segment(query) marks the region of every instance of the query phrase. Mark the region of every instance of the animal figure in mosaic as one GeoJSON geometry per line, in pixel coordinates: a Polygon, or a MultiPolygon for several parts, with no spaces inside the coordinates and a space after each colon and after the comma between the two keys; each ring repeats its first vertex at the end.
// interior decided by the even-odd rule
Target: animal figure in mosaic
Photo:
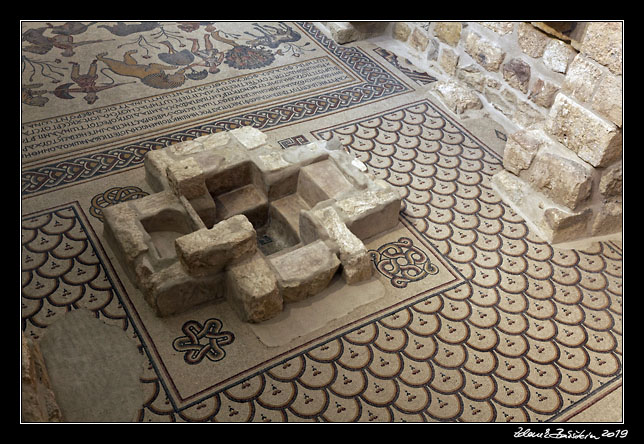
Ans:
{"type": "Polygon", "coordinates": [[[22,33],[22,41],[28,43],[23,46],[23,51],[29,52],[42,55],[47,53],[55,47],[62,50],[61,56],[70,57],[74,55],[74,49],[79,46],[102,42],[107,40],[90,40],[75,42],[73,36],[81,33],[85,31],[89,25],[76,26],[71,24],[68,26],[63,25],[55,27],[48,23],[47,26],[29,29],[22,33]],[[49,30],[56,35],[49,37],[43,34],[49,30]]]}
{"type": "Polygon", "coordinates": [[[132,55],[138,51],[129,49],[124,55],[122,61],[106,57],[107,53],[98,54],[96,58],[106,64],[110,70],[119,75],[138,78],[145,85],[160,89],[167,89],[179,87],[185,83],[186,78],[185,73],[192,65],[188,65],[170,74],[166,74],[166,70],[173,70],[178,68],[175,66],[158,64],[158,63],[141,64],[137,62],[132,55]]]}
{"type": "Polygon", "coordinates": [[[99,25],[98,28],[103,28],[107,30],[114,35],[121,37],[127,36],[136,33],[154,30],[160,26],[158,22],[144,22],[135,24],[123,22],[118,22],[114,25],[99,25]]]}
{"type": "Polygon", "coordinates": [[[301,35],[289,26],[283,23],[279,23],[278,27],[263,24],[253,23],[254,28],[262,34],[260,35],[256,35],[250,32],[243,32],[247,35],[255,38],[247,43],[251,47],[264,46],[274,49],[278,47],[283,43],[288,43],[297,41],[301,39],[301,35]]]}

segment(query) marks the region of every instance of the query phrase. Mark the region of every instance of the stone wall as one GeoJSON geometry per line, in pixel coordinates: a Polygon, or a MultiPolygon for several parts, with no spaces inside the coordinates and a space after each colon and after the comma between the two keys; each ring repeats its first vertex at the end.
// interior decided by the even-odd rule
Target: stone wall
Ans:
{"type": "Polygon", "coordinates": [[[390,38],[411,62],[438,75],[439,81],[431,85],[435,92],[455,114],[465,114],[471,109],[484,109],[508,130],[509,135],[504,154],[504,170],[493,182],[506,201],[518,211],[550,242],[560,242],[621,231],[622,213],[622,51],[623,30],[621,22],[455,22],[391,22],[380,38],[390,38]]]}

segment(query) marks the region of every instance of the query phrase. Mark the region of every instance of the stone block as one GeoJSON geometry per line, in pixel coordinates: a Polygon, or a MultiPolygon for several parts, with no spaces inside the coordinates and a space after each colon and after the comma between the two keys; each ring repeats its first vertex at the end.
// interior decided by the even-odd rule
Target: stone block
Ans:
{"type": "Polygon", "coordinates": [[[599,184],[599,191],[603,197],[610,197],[617,196],[622,194],[623,182],[622,163],[621,161],[607,168],[602,174],[599,184]]]}
{"type": "Polygon", "coordinates": [[[364,240],[370,237],[388,230],[395,227],[398,223],[399,214],[401,206],[401,198],[397,190],[393,189],[390,185],[379,189],[372,189],[353,194],[342,199],[337,200],[334,205],[340,216],[347,225],[347,226],[359,239],[364,240]]]}
{"type": "Polygon", "coordinates": [[[513,22],[477,22],[480,24],[500,35],[506,35],[512,33],[515,23],[513,22]]]}
{"type": "Polygon", "coordinates": [[[488,71],[495,72],[499,71],[501,65],[505,57],[506,53],[498,46],[483,38],[475,32],[470,32],[465,36],[464,47],[466,52],[479,64],[488,71]]]}
{"type": "Polygon", "coordinates": [[[587,27],[581,47],[581,53],[585,54],[608,68],[614,74],[622,75],[623,45],[623,27],[621,22],[590,22],[587,27]]]}
{"type": "Polygon", "coordinates": [[[195,276],[202,276],[219,273],[230,264],[244,259],[254,254],[257,249],[256,231],[246,217],[242,215],[237,215],[218,223],[209,229],[205,228],[180,237],[175,240],[175,246],[178,258],[189,274],[195,276]]]}
{"type": "Polygon", "coordinates": [[[562,91],[579,101],[583,102],[587,102],[591,100],[592,96],[604,73],[604,71],[600,65],[582,54],[578,54],[573,60],[570,65],[562,87],[562,91]]]}
{"type": "Polygon", "coordinates": [[[150,276],[142,290],[146,300],[159,317],[166,317],[183,312],[191,308],[205,303],[223,299],[225,295],[224,273],[220,273],[196,277],[189,274],[180,262],[175,262],[169,266],[158,271],[150,276]]]}
{"type": "Polygon", "coordinates": [[[445,72],[451,76],[455,75],[456,68],[458,64],[459,58],[454,51],[448,49],[444,49],[441,53],[439,63],[445,72]]]}
{"type": "Polygon", "coordinates": [[[186,198],[191,199],[207,193],[208,191],[205,185],[205,176],[200,164],[192,157],[189,157],[184,159],[176,161],[167,166],[167,177],[170,185],[176,195],[184,195],[186,198]]]}
{"type": "Polygon", "coordinates": [[[339,257],[342,267],[342,274],[347,284],[354,284],[365,280],[371,277],[373,268],[366,248],[362,241],[349,230],[333,206],[317,207],[310,211],[306,212],[302,215],[303,237],[304,242],[311,242],[317,239],[324,240],[339,257]]]}
{"type": "Polygon", "coordinates": [[[523,22],[518,24],[517,31],[517,42],[521,50],[526,54],[534,58],[541,57],[544,53],[546,47],[551,39],[550,37],[528,23],[523,22]]]}
{"type": "Polygon", "coordinates": [[[550,144],[540,149],[533,161],[527,176],[528,182],[554,201],[572,210],[576,209],[590,196],[592,185],[592,168],[580,159],[568,152],[565,148],[550,144]]]}
{"type": "Polygon", "coordinates": [[[502,70],[504,78],[508,84],[524,93],[527,93],[531,72],[530,66],[522,60],[518,58],[513,58],[503,65],[503,69],[502,70]]]}
{"type": "Polygon", "coordinates": [[[437,22],[434,27],[434,32],[437,38],[451,46],[456,46],[460,40],[461,33],[462,29],[462,22],[437,22]]]}
{"type": "Polygon", "coordinates": [[[267,135],[259,130],[251,126],[245,126],[229,131],[229,135],[233,137],[244,147],[248,150],[253,150],[263,145],[267,142],[267,135]]]}
{"type": "Polygon", "coordinates": [[[536,154],[541,146],[552,142],[542,130],[534,129],[532,130],[521,130],[510,135],[506,143],[504,151],[503,164],[504,168],[518,176],[522,170],[527,170],[530,166],[536,154]]]}
{"type": "Polygon", "coordinates": [[[407,43],[412,48],[417,51],[422,52],[427,48],[429,41],[429,37],[418,28],[415,28],[412,32],[410,37],[407,43]]]}
{"type": "Polygon", "coordinates": [[[323,161],[314,163],[301,168],[298,181],[298,194],[306,201],[309,206],[313,207],[319,202],[337,197],[341,194],[352,189],[352,185],[336,165],[333,160],[328,159],[323,161]]]}
{"type": "Polygon", "coordinates": [[[606,74],[602,79],[593,96],[591,102],[591,106],[593,110],[605,117],[619,127],[622,127],[622,112],[623,108],[622,97],[622,77],[610,74],[606,74]]]}
{"type": "Polygon", "coordinates": [[[507,171],[503,170],[493,176],[491,182],[493,189],[501,196],[502,200],[517,212],[526,222],[536,235],[549,242],[558,242],[569,241],[579,237],[583,237],[591,214],[589,209],[579,212],[575,212],[559,205],[533,187],[529,183],[507,171]]]}
{"type": "Polygon", "coordinates": [[[280,292],[285,302],[299,301],[314,295],[326,288],[341,263],[336,256],[323,241],[319,240],[299,248],[270,256],[268,260],[275,271],[280,292]]]}
{"type": "Polygon", "coordinates": [[[43,356],[38,343],[30,340],[21,332],[21,422],[63,422],[63,416],[54,395],[48,373],[43,356]]]}
{"type": "Polygon", "coordinates": [[[457,81],[449,79],[449,80],[434,82],[432,85],[433,90],[437,93],[447,107],[456,114],[461,114],[468,110],[477,110],[483,108],[483,104],[477,94],[470,88],[466,85],[457,81]]]}
{"type": "Polygon", "coordinates": [[[622,151],[622,137],[621,132],[615,124],[605,119],[573,100],[565,94],[560,92],[556,97],[549,114],[547,122],[547,129],[557,140],[576,153],[581,158],[595,167],[608,165],[620,156],[622,151]]]}
{"type": "Polygon", "coordinates": [[[411,33],[411,28],[407,23],[403,22],[395,22],[392,32],[392,37],[397,40],[404,42],[408,39],[411,33]]]}
{"type": "Polygon", "coordinates": [[[544,221],[552,233],[549,241],[553,243],[558,243],[573,240],[585,236],[588,224],[592,215],[592,209],[587,209],[577,213],[567,211],[557,208],[547,208],[544,212],[544,221]]]}
{"type": "Polygon", "coordinates": [[[276,276],[266,259],[260,252],[256,252],[252,257],[229,267],[225,272],[226,280],[227,298],[243,320],[252,323],[257,323],[272,318],[281,312],[283,308],[283,299],[278,288],[276,276]]]}
{"type": "Polygon", "coordinates": [[[550,108],[554,102],[556,95],[559,91],[559,87],[556,85],[546,80],[541,79],[537,79],[534,83],[530,92],[529,98],[536,104],[545,108],[550,108]]]}
{"type": "Polygon", "coordinates": [[[359,37],[359,33],[357,29],[349,22],[327,22],[327,27],[333,40],[337,43],[342,44],[348,43],[357,40],[359,37]]]}
{"type": "Polygon", "coordinates": [[[566,73],[571,62],[578,52],[570,45],[558,39],[551,39],[546,46],[542,58],[544,65],[554,72],[565,74],[566,73]]]}
{"type": "Polygon", "coordinates": [[[591,235],[596,236],[614,233],[622,231],[622,224],[623,220],[622,215],[622,204],[621,197],[616,197],[603,202],[601,207],[597,212],[591,228],[591,235]]]}

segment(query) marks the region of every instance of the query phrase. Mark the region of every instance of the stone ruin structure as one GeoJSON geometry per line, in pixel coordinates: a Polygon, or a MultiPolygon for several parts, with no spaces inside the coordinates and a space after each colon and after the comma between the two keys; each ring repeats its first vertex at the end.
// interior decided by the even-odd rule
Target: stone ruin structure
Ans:
{"type": "Polygon", "coordinates": [[[542,238],[552,243],[566,242],[616,233],[622,231],[622,168],[623,24],[619,22],[418,22],[322,22],[329,35],[340,44],[376,36],[415,65],[432,73],[438,80],[429,86],[446,107],[463,119],[488,114],[503,125],[508,134],[503,156],[503,170],[493,177],[493,185],[504,201],[519,213],[542,238]]]}
{"type": "Polygon", "coordinates": [[[325,289],[339,269],[347,285],[370,279],[373,267],[363,240],[397,226],[402,197],[395,188],[366,174],[366,167],[346,152],[337,140],[320,141],[284,149],[268,142],[265,134],[251,127],[242,127],[231,131],[216,133],[147,153],[145,161],[146,180],[157,193],[104,209],[104,235],[124,269],[158,316],[169,316],[206,302],[226,298],[246,322],[262,322],[282,312],[283,304],[312,296],[325,289]]]}

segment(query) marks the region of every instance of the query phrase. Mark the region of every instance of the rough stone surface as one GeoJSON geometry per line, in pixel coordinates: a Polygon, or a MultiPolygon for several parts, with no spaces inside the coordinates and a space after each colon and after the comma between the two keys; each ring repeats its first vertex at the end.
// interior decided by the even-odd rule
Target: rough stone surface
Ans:
{"type": "Polygon", "coordinates": [[[562,242],[572,240],[577,238],[585,233],[591,217],[592,211],[588,209],[578,213],[572,213],[556,208],[549,208],[544,211],[544,220],[553,233],[550,241],[554,243],[562,242]]]}
{"type": "Polygon", "coordinates": [[[249,220],[243,215],[236,215],[215,225],[210,229],[202,229],[178,238],[174,241],[179,260],[190,273],[195,276],[219,273],[228,264],[254,254],[257,248],[256,232],[249,220]]]}
{"type": "Polygon", "coordinates": [[[321,239],[295,250],[273,256],[268,259],[276,272],[277,280],[281,295],[286,302],[299,301],[316,294],[326,288],[341,263],[337,257],[321,239]]]}
{"type": "Polygon", "coordinates": [[[508,138],[504,151],[503,167],[518,176],[521,171],[529,168],[539,148],[550,141],[546,134],[541,130],[521,130],[512,134],[508,138]]]}
{"type": "Polygon", "coordinates": [[[436,36],[442,41],[452,46],[456,46],[460,40],[462,28],[462,23],[458,22],[437,22],[434,27],[434,31],[436,36]]]}
{"type": "Polygon", "coordinates": [[[622,54],[623,50],[622,33],[622,22],[590,22],[587,27],[583,42],[581,48],[581,53],[585,54],[607,67],[613,74],[622,74],[622,54]]]}
{"type": "Polygon", "coordinates": [[[529,97],[534,103],[545,108],[550,108],[553,103],[557,93],[559,92],[559,87],[555,84],[543,79],[537,79],[534,83],[531,89],[529,97]]]}
{"type": "Polygon", "coordinates": [[[545,149],[541,149],[536,155],[529,173],[529,182],[556,202],[574,210],[590,196],[592,184],[592,169],[584,162],[571,156],[567,156],[562,150],[555,150],[549,147],[545,149]]]}
{"type": "Polygon", "coordinates": [[[415,28],[411,34],[408,42],[411,47],[419,52],[423,52],[427,48],[429,41],[428,36],[417,28],[415,28]]]}
{"type": "Polygon", "coordinates": [[[522,60],[517,58],[513,58],[503,65],[503,76],[509,85],[527,94],[531,71],[530,66],[522,60]]]}
{"type": "Polygon", "coordinates": [[[606,74],[597,88],[591,102],[593,110],[605,117],[619,127],[623,126],[622,125],[623,106],[622,101],[622,76],[615,76],[611,74],[606,74]]]}
{"type": "Polygon", "coordinates": [[[483,67],[487,70],[494,72],[499,71],[501,65],[505,57],[506,53],[501,48],[489,41],[483,38],[475,32],[469,32],[466,37],[464,43],[466,52],[473,58],[483,67]]]}
{"type": "Polygon", "coordinates": [[[604,202],[601,208],[597,213],[592,225],[591,234],[597,236],[622,231],[622,204],[621,197],[617,197],[604,202]]]}
{"type": "Polygon", "coordinates": [[[590,101],[595,90],[603,75],[603,71],[600,65],[582,54],[578,54],[574,59],[571,64],[562,87],[562,91],[579,101],[584,102],[590,101]]]}
{"type": "Polygon", "coordinates": [[[552,71],[564,74],[566,73],[571,62],[577,53],[573,47],[563,41],[556,39],[552,39],[547,44],[544,50],[542,60],[545,66],[547,66],[552,71]]]}
{"type": "Polygon", "coordinates": [[[559,141],[571,150],[577,153],[579,157],[583,159],[595,167],[607,165],[620,156],[622,151],[622,142],[621,131],[612,123],[594,113],[562,93],[558,93],[550,112],[546,129],[559,141]]]}
{"type": "Polygon", "coordinates": [[[405,42],[409,37],[411,33],[411,29],[407,23],[403,22],[395,22],[393,29],[393,33],[392,35],[394,39],[405,42]]]}
{"type": "Polygon", "coordinates": [[[333,206],[327,206],[320,208],[315,208],[306,215],[315,220],[308,219],[313,226],[310,231],[315,229],[315,234],[309,234],[309,237],[322,239],[331,244],[332,250],[338,254],[341,262],[343,276],[347,284],[354,284],[365,280],[371,277],[373,268],[371,261],[366,248],[362,241],[349,230],[333,206]]]}
{"type": "Polygon", "coordinates": [[[262,254],[258,252],[250,258],[231,266],[226,273],[227,298],[244,321],[255,323],[269,319],[280,313],[283,308],[283,300],[278,288],[275,274],[262,254]]]}
{"type": "Polygon", "coordinates": [[[475,110],[480,109],[484,106],[476,93],[475,93],[463,83],[453,80],[447,80],[443,81],[434,82],[433,87],[445,104],[451,110],[457,114],[461,114],[468,110],[475,110]]]}
{"type": "Polygon", "coordinates": [[[63,416],[52,389],[50,378],[38,343],[30,340],[21,332],[21,422],[59,422],[63,421],[63,416]]]}
{"type": "Polygon", "coordinates": [[[456,68],[458,64],[459,58],[454,51],[447,49],[441,52],[439,63],[440,65],[446,73],[453,76],[455,74],[456,68]]]}
{"type": "Polygon", "coordinates": [[[528,23],[519,23],[517,28],[518,40],[518,44],[522,51],[533,58],[541,57],[544,53],[545,49],[551,38],[528,23]]]}
{"type": "Polygon", "coordinates": [[[623,186],[622,167],[622,163],[621,161],[605,169],[602,175],[599,184],[599,190],[603,197],[611,197],[621,195],[623,186]]]}

